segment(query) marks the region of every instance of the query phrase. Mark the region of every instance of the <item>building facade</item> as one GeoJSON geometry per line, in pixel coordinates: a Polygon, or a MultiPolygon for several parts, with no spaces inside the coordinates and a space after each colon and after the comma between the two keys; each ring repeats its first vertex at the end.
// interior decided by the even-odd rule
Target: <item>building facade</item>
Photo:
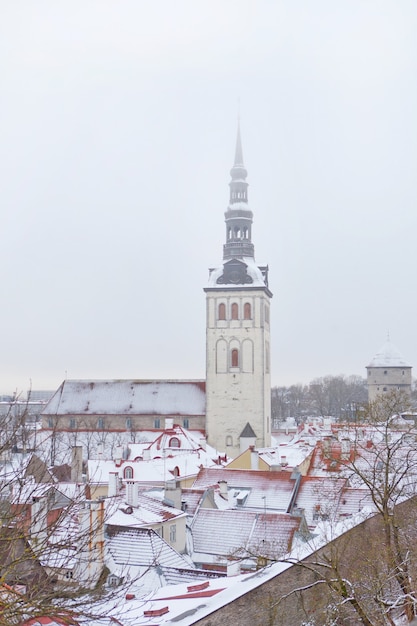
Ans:
{"type": "Polygon", "coordinates": [[[210,270],[208,286],[204,290],[206,294],[206,432],[209,444],[233,457],[240,453],[240,437],[248,422],[256,437],[257,447],[269,446],[271,437],[270,364],[270,303],[272,296],[268,286],[268,267],[256,265],[252,237],[252,222],[253,214],[248,205],[247,172],[244,166],[240,132],[238,128],[234,165],[231,170],[230,201],[225,213],[226,241],[223,247],[223,264],[210,270]]]}

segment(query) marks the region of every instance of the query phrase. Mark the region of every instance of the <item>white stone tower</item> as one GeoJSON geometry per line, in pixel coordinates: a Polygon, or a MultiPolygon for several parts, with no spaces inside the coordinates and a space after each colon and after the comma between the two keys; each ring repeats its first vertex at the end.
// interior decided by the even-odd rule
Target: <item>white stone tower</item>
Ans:
{"type": "Polygon", "coordinates": [[[271,437],[270,328],[270,302],[272,295],[268,287],[268,266],[256,266],[252,238],[252,212],[249,207],[246,180],[247,172],[244,166],[240,134],[238,129],[234,164],[231,170],[230,203],[225,213],[226,231],[226,242],[223,247],[223,265],[210,270],[208,286],[204,289],[206,296],[206,427],[208,443],[231,456],[236,456],[241,452],[240,437],[248,423],[256,437],[256,445],[260,447],[269,446],[271,437]]]}
{"type": "Polygon", "coordinates": [[[371,361],[367,367],[368,400],[371,402],[375,400],[378,395],[394,390],[403,391],[409,395],[411,394],[412,372],[412,368],[404,359],[397,349],[393,346],[388,336],[387,340],[371,361]]]}

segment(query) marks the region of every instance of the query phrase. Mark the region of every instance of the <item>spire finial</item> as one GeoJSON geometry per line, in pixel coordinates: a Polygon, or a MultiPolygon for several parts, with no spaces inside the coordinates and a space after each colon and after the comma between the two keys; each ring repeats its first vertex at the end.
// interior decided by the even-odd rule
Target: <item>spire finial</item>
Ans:
{"type": "Polygon", "coordinates": [[[234,166],[242,166],[244,165],[243,158],[243,153],[241,140],[240,129],[240,115],[238,118],[237,134],[236,145],[235,155],[234,166]]]}

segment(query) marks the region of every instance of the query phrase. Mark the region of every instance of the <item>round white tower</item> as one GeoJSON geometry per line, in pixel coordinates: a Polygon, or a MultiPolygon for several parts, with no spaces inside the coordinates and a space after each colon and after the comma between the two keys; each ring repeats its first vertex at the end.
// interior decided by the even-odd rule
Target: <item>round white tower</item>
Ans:
{"type": "Polygon", "coordinates": [[[411,394],[412,372],[412,368],[404,359],[400,353],[393,345],[388,336],[387,340],[373,358],[367,367],[367,375],[368,397],[369,402],[374,401],[378,395],[389,392],[393,390],[402,391],[409,395],[411,394]]]}

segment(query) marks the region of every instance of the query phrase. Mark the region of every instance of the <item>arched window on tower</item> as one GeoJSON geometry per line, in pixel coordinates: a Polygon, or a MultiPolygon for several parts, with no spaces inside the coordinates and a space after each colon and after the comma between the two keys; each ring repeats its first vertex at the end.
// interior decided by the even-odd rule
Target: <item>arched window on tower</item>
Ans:
{"type": "Polygon", "coordinates": [[[244,305],[244,319],[246,320],[250,320],[251,318],[251,304],[248,302],[247,301],[244,305]]]}
{"type": "Polygon", "coordinates": [[[239,350],[235,348],[236,349],[232,349],[231,354],[231,367],[239,367],[239,350]]]}
{"type": "Polygon", "coordinates": [[[239,319],[239,315],[238,304],[236,303],[232,303],[231,308],[231,319],[233,320],[237,320],[239,319]]]}
{"type": "Polygon", "coordinates": [[[226,308],[224,303],[220,303],[218,307],[218,319],[221,320],[226,320],[226,308]]]}

